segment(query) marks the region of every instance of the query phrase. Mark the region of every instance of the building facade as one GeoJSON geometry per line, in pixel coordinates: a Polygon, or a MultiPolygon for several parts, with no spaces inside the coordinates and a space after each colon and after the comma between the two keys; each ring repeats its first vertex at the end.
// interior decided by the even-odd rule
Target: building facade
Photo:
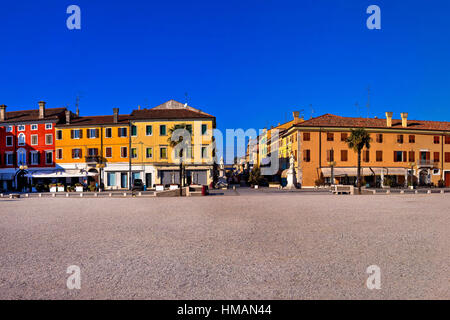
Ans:
{"type": "Polygon", "coordinates": [[[56,108],[46,109],[46,103],[41,101],[38,109],[7,112],[5,104],[0,106],[0,189],[6,190],[17,189],[21,190],[37,181],[41,176],[45,175],[54,170],[55,166],[55,128],[58,123],[63,120],[65,112],[65,108],[56,108]]]}

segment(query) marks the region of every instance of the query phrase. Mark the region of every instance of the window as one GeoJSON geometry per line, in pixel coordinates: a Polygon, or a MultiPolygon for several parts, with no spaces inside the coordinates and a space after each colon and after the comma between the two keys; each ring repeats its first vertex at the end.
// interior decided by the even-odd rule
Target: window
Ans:
{"type": "Polygon", "coordinates": [[[127,151],[128,151],[127,147],[121,147],[121,157],[123,158],[127,158],[128,156],[127,151]]]}
{"type": "Polygon", "coordinates": [[[56,159],[60,160],[61,159],[63,158],[63,150],[61,149],[56,149],[56,159]]]}
{"type": "Polygon", "coordinates": [[[379,143],[383,143],[383,134],[377,134],[376,137],[376,142],[379,143]]]}
{"type": "Polygon", "coordinates": [[[6,132],[12,132],[13,131],[13,127],[11,126],[7,126],[6,128],[6,132]]]}
{"type": "Polygon", "coordinates": [[[27,164],[26,157],[26,150],[22,149],[19,149],[17,152],[18,157],[17,160],[18,160],[17,163],[20,167],[20,165],[25,165],[27,164]]]}
{"type": "Polygon", "coordinates": [[[410,151],[409,150],[408,155],[409,162],[415,162],[415,153],[414,151],[410,151]]]}
{"type": "Polygon", "coordinates": [[[24,146],[25,144],[25,134],[21,133],[18,136],[18,145],[20,146],[24,146]]]}
{"type": "Polygon", "coordinates": [[[331,150],[327,150],[327,162],[331,162],[334,161],[334,151],[332,148],[331,150]]]}
{"type": "Polygon", "coordinates": [[[403,144],[402,143],[404,142],[403,137],[403,135],[397,135],[397,143],[403,144]]]}
{"type": "Polygon", "coordinates": [[[99,129],[87,129],[87,138],[93,139],[94,138],[98,138],[99,136],[99,129]]]}
{"type": "Polygon", "coordinates": [[[7,136],[6,139],[6,146],[13,146],[13,136],[7,136]]]}
{"type": "Polygon", "coordinates": [[[334,141],[334,133],[327,133],[327,141],[334,141]]]}
{"type": "Polygon", "coordinates": [[[45,151],[45,158],[46,164],[53,164],[53,151],[45,151]]]}
{"type": "Polygon", "coordinates": [[[450,135],[446,135],[448,136],[445,136],[445,144],[450,144],[450,135]]]}
{"type": "Polygon", "coordinates": [[[98,149],[96,148],[88,148],[88,155],[91,156],[97,156],[98,154],[98,149]]]}
{"type": "Polygon", "coordinates": [[[146,158],[152,158],[153,156],[153,149],[151,147],[147,147],[149,148],[146,148],[146,158]]]}
{"type": "Polygon", "coordinates": [[[201,129],[202,135],[206,135],[207,133],[207,124],[202,124],[201,129]]]}
{"type": "Polygon", "coordinates": [[[344,142],[346,141],[348,137],[348,133],[341,133],[341,141],[344,142]]]}
{"type": "Polygon", "coordinates": [[[118,128],[118,137],[127,137],[127,128],[118,128]]]}
{"type": "Polygon", "coordinates": [[[406,151],[394,151],[394,162],[405,162],[407,161],[406,156],[406,151]]]}
{"type": "Polygon", "coordinates": [[[74,129],[76,130],[71,130],[71,139],[81,139],[83,136],[83,131],[80,129],[74,129]]]}
{"type": "Polygon", "coordinates": [[[56,133],[56,140],[62,140],[62,130],[57,130],[56,133]]]}
{"type": "Polygon", "coordinates": [[[415,135],[409,135],[409,143],[415,143],[415,135]]]}
{"type": "Polygon", "coordinates": [[[36,131],[34,130],[38,130],[38,125],[36,124],[32,124],[31,126],[31,130],[36,131]]]}
{"type": "Polygon", "coordinates": [[[46,124],[45,125],[45,129],[47,130],[51,130],[53,127],[52,123],[48,123],[46,124]]]}
{"type": "Polygon", "coordinates": [[[310,134],[309,132],[305,132],[304,134],[303,132],[303,141],[310,141],[310,134]]]}
{"type": "Polygon", "coordinates": [[[167,134],[166,131],[166,125],[160,125],[160,134],[161,136],[165,136],[167,134]]]}
{"type": "Polygon", "coordinates": [[[152,125],[146,125],[146,136],[152,136],[152,125]]]}
{"type": "Polygon", "coordinates": [[[348,150],[341,150],[341,161],[346,162],[344,161],[348,161],[348,150]]]}
{"type": "Polygon", "coordinates": [[[440,137],[438,136],[434,136],[434,144],[439,144],[440,142],[440,137]]]}
{"type": "Polygon", "coordinates": [[[8,166],[12,166],[14,163],[14,157],[13,153],[5,153],[5,164],[8,166]]]}
{"type": "Polygon", "coordinates": [[[74,149],[72,149],[72,158],[75,159],[81,159],[82,157],[82,150],[78,148],[74,149]]]}
{"type": "Polygon", "coordinates": [[[137,158],[137,150],[136,148],[132,148],[131,151],[131,158],[137,158]]]}
{"type": "Polygon", "coordinates": [[[114,172],[108,172],[107,175],[107,186],[116,186],[116,173],[114,172]]]}
{"type": "Polygon", "coordinates": [[[381,151],[376,151],[376,161],[378,162],[382,162],[383,160],[383,152],[381,151]]]}
{"type": "Polygon", "coordinates": [[[186,129],[192,136],[192,125],[188,124],[187,126],[186,124],[186,129]]]}
{"type": "Polygon", "coordinates": [[[31,135],[31,145],[38,145],[38,135],[31,135]]]}
{"type": "Polygon", "coordinates": [[[112,138],[112,128],[105,128],[105,138],[112,138]]]}
{"type": "Polygon", "coordinates": [[[131,136],[132,136],[136,137],[137,135],[137,127],[134,125],[132,125],[131,128],[131,136]]]}
{"type": "Polygon", "coordinates": [[[25,125],[19,125],[18,127],[18,131],[25,131],[25,125]]]}
{"type": "Polygon", "coordinates": [[[364,150],[363,155],[363,161],[365,162],[369,162],[370,160],[370,154],[369,150],[364,150]]]}
{"type": "Polygon", "coordinates": [[[165,147],[160,147],[160,158],[163,159],[167,159],[167,148],[165,147]]]}
{"type": "Polygon", "coordinates": [[[434,162],[439,162],[440,160],[440,153],[438,152],[434,152],[433,156],[434,162]]]}
{"type": "Polygon", "coordinates": [[[48,145],[52,145],[53,143],[53,135],[51,134],[46,134],[45,137],[45,144],[48,145]]]}
{"type": "Polygon", "coordinates": [[[310,162],[311,160],[310,154],[310,150],[304,150],[303,155],[303,161],[306,162],[310,162]]]}
{"type": "Polygon", "coordinates": [[[450,152],[445,152],[445,162],[448,163],[450,162],[450,152]]]}
{"type": "Polygon", "coordinates": [[[112,147],[106,147],[105,150],[105,157],[108,158],[112,158],[112,147]]]}
{"type": "Polygon", "coordinates": [[[32,151],[30,154],[30,159],[31,165],[38,165],[40,162],[40,153],[36,151],[32,151]]]}
{"type": "Polygon", "coordinates": [[[202,155],[203,160],[204,159],[208,157],[207,154],[207,147],[202,147],[201,151],[202,155]]]}

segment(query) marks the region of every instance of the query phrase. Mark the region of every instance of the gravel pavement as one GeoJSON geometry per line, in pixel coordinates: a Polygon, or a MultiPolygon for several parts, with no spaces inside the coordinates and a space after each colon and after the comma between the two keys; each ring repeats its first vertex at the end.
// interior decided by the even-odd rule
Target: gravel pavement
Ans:
{"type": "Polygon", "coordinates": [[[450,299],[450,194],[356,196],[259,194],[253,195],[184,198],[64,199],[60,198],[38,199],[0,200],[0,299],[433,299],[450,299]],[[381,269],[381,290],[368,290],[366,267],[377,264],[381,269]],[[81,268],[81,289],[68,290],[66,268],[75,264],[81,268]]]}

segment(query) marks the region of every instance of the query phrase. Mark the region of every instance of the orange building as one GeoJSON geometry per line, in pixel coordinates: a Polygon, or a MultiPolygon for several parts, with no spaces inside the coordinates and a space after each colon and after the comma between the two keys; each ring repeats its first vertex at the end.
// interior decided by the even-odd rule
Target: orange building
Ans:
{"type": "Polygon", "coordinates": [[[278,145],[280,162],[286,163],[286,159],[292,154],[294,156],[297,181],[301,187],[312,187],[318,184],[327,183],[352,184],[356,183],[357,167],[357,154],[347,146],[346,139],[350,134],[350,130],[356,128],[364,128],[370,133],[372,140],[370,149],[362,149],[362,169],[363,183],[372,186],[396,185],[400,186],[413,185],[443,185],[450,186],[450,122],[408,120],[408,113],[401,113],[401,119],[392,119],[392,112],[386,112],[386,119],[370,118],[358,118],[344,117],[328,114],[305,121],[292,124],[289,128],[280,133],[280,141],[278,145]],[[331,182],[331,175],[335,177],[331,182]]]}

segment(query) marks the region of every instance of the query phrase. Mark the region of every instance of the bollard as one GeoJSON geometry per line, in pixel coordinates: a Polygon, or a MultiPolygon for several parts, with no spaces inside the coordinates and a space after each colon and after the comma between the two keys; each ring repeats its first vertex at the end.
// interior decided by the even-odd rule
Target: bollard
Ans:
{"type": "Polygon", "coordinates": [[[94,193],[94,197],[98,197],[98,194],[96,193],[94,193]]]}
{"type": "Polygon", "coordinates": [[[28,198],[29,196],[28,192],[26,195],[25,193],[25,197],[28,198]]]}
{"type": "Polygon", "coordinates": [[[391,193],[389,189],[388,191],[387,189],[386,194],[390,194],[391,193]]]}
{"type": "Polygon", "coordinates": [[[126,193],[125,191],[123,194],[123,195],[125,198],[127,194],[126,193]]]}
{"type": "Polygon", "coordinates": [[[142,193],[140,192],[139,191],[138,196],[142,196],[142,193]]]}
{"type": "Polygon", "coordinates": [[[83,193],[80,193],[80,197],[83,197],[83,193]]]}
{"type": "Polygon", "coordinates": [[[43,197],[42,196],[41,192],[40,194],[39,192],[39,198],[43,197]]]}
{"type": "Polygon", "coordinates": [[[2,192],[0,195],[0,196],[2,199],[4,195],[3,194],[2,192]]]}
{"type": "Polygon", "coordinates": [[[69,197],[69,193],[66,193],[66,197],[69,197]]]}
{"type": "Polygon", "coordinates": [[[418,194],[418,190],[415,190],[415,194],[418,194]]]}
{"type": "Polygon", "coordinates": [[[112,193],[109,193],[109,197],[112,197],[112,193]]]}
{"type": "Polygon", "coordinates": [[[56,193],[52,193],[52,197],[56,197],[56,193]]]}
{"type": "Polygon", "coordinates": [[[432,193],[430,189],[429,191],[428,189],[427,194],[431,194],[432,193]]]}
{"type": "Polygon", "coordinates": [[[440,193],[443,194],[445,193],[444,190],[441,190],[440,193]]]}
{"type": "Polygon", "coordinates": [[[402,191],[401,189],[400,194],[404,194],[405,193],[403,189],[402,191]]]}

